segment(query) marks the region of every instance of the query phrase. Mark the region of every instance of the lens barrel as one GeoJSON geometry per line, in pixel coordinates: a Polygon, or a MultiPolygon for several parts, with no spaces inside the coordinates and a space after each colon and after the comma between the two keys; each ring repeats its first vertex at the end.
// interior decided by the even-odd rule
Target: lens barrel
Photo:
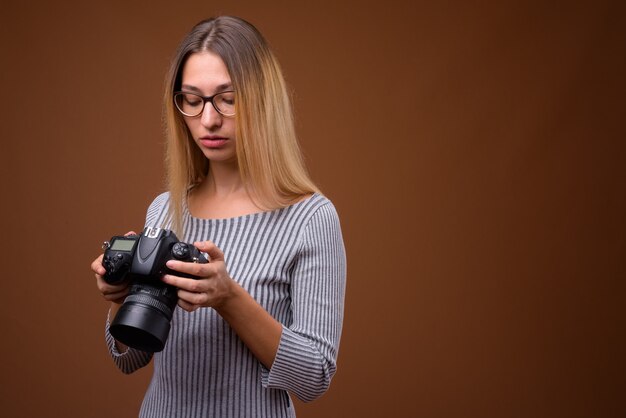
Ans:
{"type": "Polygon", "coordinates": [[[169,334],[172,315],[177,303],[176,288],[161,283],[156,286],[147,283],[133,284],[128,295],[110,326],[110,333],[117,340],[130,347],[148,352],[158,352],[163,350],[169,334]]]}

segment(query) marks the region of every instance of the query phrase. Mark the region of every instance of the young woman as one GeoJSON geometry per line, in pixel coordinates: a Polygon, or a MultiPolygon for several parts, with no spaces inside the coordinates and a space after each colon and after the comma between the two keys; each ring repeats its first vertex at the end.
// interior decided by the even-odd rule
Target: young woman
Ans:
{"type": "Polygon", "coordinates": [[[306,173],[297,143],[288,93],[278,63],[261,34],[250,24],[236,17],[218,17],[197,24],[182,42],[171,65],[165,91],[168,191],[157,197],[147,210],[146,226],[173,229],[181,240],[192,243],[211,258],[207,265],[169,260],[168,268],[201,277],[199,281],[168,274],[161,280],[178,288],[179,306],[172,319],[169,337],[163,351],[154,354],[126,347],[112,338],[108,326],[128,292],[127,284],[109,285],[103,279],[102,255],[92,263],[100,293],[112,303],[106,327],[107,343],[115,364],[128,374],[154,361],[154,373],[141,408],[140,417],[294,417],[295,413],[288,391],[304,401],[314,400],[326,391],[335,372],[342,323],[346,272],[345,254],[338,216],[331,202],[320,193],[306,173]]]}

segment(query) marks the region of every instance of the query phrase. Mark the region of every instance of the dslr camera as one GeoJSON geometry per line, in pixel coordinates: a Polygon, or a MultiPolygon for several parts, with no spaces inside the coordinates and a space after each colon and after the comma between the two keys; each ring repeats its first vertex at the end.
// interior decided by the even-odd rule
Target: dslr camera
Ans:
{"type": "Polygon", "coordinates": [[[102,264],[106,271],[103,277],[108,284],[118,284],[128,280],[130,287],[128,294],[110,326],[110,332],[115,339],[130,347],[149,352],[158,352],[164,348],[169,333],[172,316],[178,301],[177,288],[160,281],[163,275],[172,274],[182,277],[193,278],[197,277],[168,269],[165,264],[168,260],[173,259],[187,262],[208,263],[208,258],[193,245],[179,241],[173,231],[159,228],[146,227],[141,235],[115,236],[103,244],[104,255],[102,264]]]}

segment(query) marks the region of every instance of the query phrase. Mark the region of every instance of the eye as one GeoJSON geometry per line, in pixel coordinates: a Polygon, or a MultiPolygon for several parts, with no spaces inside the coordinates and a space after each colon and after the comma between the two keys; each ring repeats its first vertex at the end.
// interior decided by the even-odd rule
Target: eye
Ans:
{"type": "Polygon", "coordinates": [[[220,94],[216,96],[216,100],[221,104],[229,106],[234,106],[235,102],[235,96],[234,92],[226,92],[220,94]]]}
{"type": "Polygon", "coordinates": [[[184,104],[192,106],[197,106],[201,104],[202,103],[202,99],[195,95],[191,94],[184,94],[183,96],[182,94],[184,104]]]}

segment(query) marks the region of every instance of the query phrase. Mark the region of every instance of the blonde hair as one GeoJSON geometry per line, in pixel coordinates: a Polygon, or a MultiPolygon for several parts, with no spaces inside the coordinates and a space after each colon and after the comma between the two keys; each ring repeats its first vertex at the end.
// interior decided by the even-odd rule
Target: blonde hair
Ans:
{"type": "Polygon", "coordinates": [[[173,229],[178,233],[182,233],[183,205],[189,191],[202,182],[208,173],[209,161],[194,142],[182,116],[175,107],[173,100],[173,92],[180,90],[182,69],[188,57],[193,53],[210,51],[221,57],[227,67],[236,96],[236,145],[238,165],[243,182],[249,195],[258,206],[265,210],[277,209],[292,204],[304,195],[319,191],[307,173],[296,137],[291,105],[283,75],[276,59],[260,32],[248,22],[236,17],[223,16],[202,21],[194,27],[181,43],[169,69],[165,89],[166,157],[167,179],[170,195],[170,214],[173,229]]]}

